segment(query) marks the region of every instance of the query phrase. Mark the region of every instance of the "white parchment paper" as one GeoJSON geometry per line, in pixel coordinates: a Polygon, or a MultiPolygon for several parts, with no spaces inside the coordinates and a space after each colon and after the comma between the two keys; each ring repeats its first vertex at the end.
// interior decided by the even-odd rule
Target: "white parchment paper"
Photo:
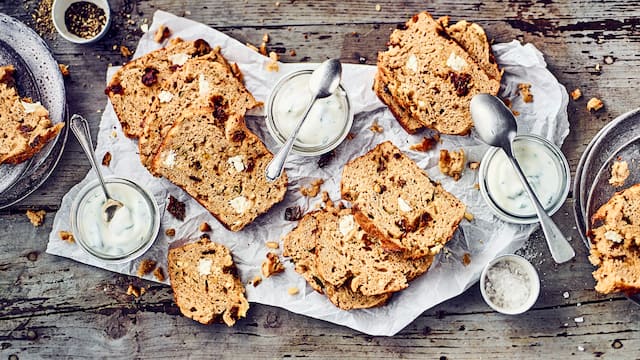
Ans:
{"type": "MultiPolygon", "coordinates": [[[[286,199],[239,233],[229,232],[192,198],[167,180],[151,176],[139,162],[136,142],[124,136],[111,105],[107,105],[100,122],[96,152],[99,160],[107,150],[113,155],[111,166],[102,168],[106,174],[128,178],[144,186],[153,193],[161,210],[161,229],[154,246],[138,260],[122,265],[105,265],[90,258],[76,245],[58,239],[58,230],[70,230],[70,206],[82,186],[96,177],[91,172],[65,195],[55,218],[47,249],[49,253],[124,274],[135,275],[139,262],[145,258],[154,258],[166,270],[167,249],[173,241],[188,241],[199,237],[198,225],[205,220],[212,226],[212,240],[226,245],[231,249],[242,280],[247,283],[260,272],[260,266],[269,249],[263,244],[268,241],[278,241],[297,224],[283,219],[285,209],[296,204],[309,211],[320,201],[319,197],[310,199],[299,195],[299,189],[318,177],[325,180],[322,190],[328,191],[332,199],[339,199],[339,184],[342,167],[348,160],[363,154],[382,141],[390,140],[407,154],[435,180],[467,204],[468,211],[476,217],[471,222],[463,220],[460,229],[426,274],[413,281],[408,289],[396,294],[386,306],[367,310],[343,311],[336,308],[324,296],[313,291],[293,269],[293,264],[285,259],[286,272],[264,280],[258,287],[246,286],[248,301],[281,307],[297,313],[343,325],[371,335],[394,335],[427,309],[459,294],[477,282],[483,266],[494,257],[520,249],[534,229],[535,225],[515,225],[506,223],[494,217],[473,185],[478,182],[477,171],[466,169],[461,179],[456,182],[440,173],[437,167],[439,148],[455,149],[464,148],[470,161],[479,161],[488,148],[473,136],[443,136],[438,148],[425,153],[408,150],[409,146],[419,142],[428,132],[412,136],[407,134],[371,90],[375,66],[344,64],[343,82],[356,114],[352,131],[356,136],[339,146],[333,159],[321,169],[317,166],[318,158],[307,158],[293,155],[286,169],[290,182],[286,199]],[[186,203],[187,214],[184,222],[178,221],[165,211],[169,193],[186,203]],[[374,133],[368,129],[375,121],[384,129],[383,133],[374,133]],[[176,235],[170,239],[163,233],[166,228],[176,228],[176,235]],[[466,252],[470,254],[472,262],[465,267],[461,259],[466,252]],[[296,286],[301,292],[293,297],[286,290],[296,286]]],[[[505,71],[501,96],[510,98],[515,109],[520,112],[518,121],[520,133],[534,133],[545,137],[560,145],[569,132],[566,109],[568,101],[566,90],[547,69],[542,55],[533,45],[514,42],[493,45],[497,61],[505,71]],[[534,101],[525,104],[517,94],[517,83],[530,83],[534,101]]],[[[258,100],[266,102],[271,89],[279,78],[294,70],[315,68],[316,64],[280,64],[279,72],[268,72],[265,67],[269,60],[224,34],[201,24],[157,10],[149,32],[142,37],[134,56],[139,56],[162,46],[153,41],[153,33],[163,23],[177,36],[190,40],[204,37],[212,46],[221,46],[224,57],[240,66],[248,88],[258,100]]],[[[248,125],[265,143],[273,153],[278,148],[267,132],[260,108],[247,118],[248,125]]],[[[117,70],[110,68],[107,79],[117,70]]],[[[150,274],[146,279],[155,280],[150,274]]]]}

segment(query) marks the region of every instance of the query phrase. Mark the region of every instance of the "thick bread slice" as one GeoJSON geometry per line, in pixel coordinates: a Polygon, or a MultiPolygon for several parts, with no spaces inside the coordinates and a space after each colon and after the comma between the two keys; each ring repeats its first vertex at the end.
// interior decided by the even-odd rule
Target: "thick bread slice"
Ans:
{"type": "Polygon", "coordinates": [[[369,308],[384,305],[392,295],[388,294],[384,294],[373,296],[366,296],[358,291],[353,291],[350,286],[335,286],[323,279],[318,270],[316,260],[316,255],[317,243],[321,225],[316,216],[316,212],[312,212],[305,215],[299,222],[296,228],[285,236],[283,244],[283,255],[291,258],[295,266],[295,270],[302,275],[312,288],[318,292],[327,295],[330,301],[339,308],[345,310],[369,308]]]}
{"type": "Polygon", "coordinates": [[[268,182],[264,175],[266,167],[273,156],[256,135],[246,128],[243,119],[228,113],[229,105],[221,95],[212,95],[210,106],[197,112],[187,112],[180,115],[165,137],[151,165],[151,173],[164,177],[182,188],[214,215],[226,227],[232,231],[239,231],[261,214],[283,199],[286,191],[287,177],[285,173],[275,182],[268,182]]]}
{"type": "Polygon", "coordinates": [[[416,259],[406,259],[401,254],[386,252],[376,238],[370,236],[356,223],[351,209],[332,209],[313,213],[317,220],[319,225],[317,236],[316,259],[317,268],[321,277],[334,286],[348,285],[352,290],[370,296],[400,291],[408,286],[408,282],[427,271],[433,260],[433,256],[427,256],[416,259]]]}
{"type": "Polygon", "coordinates": [[[380,144],[364,155],[351,161],[344,167],[341,182],[341,194],[344,199],[352,202],[356,220],[367,233],[381,240],[382,246],[391,251],[404,251],[406,257],[417,258],[437,254],[453,235],[465,213],[465,205],[439,185],[432,182],[426,174],[394,145],[388,141],[380,144]]]}
{"type": "Polygon", "coordinates": [[[38,103],[32,103],[31,99],[21,98],[15,86],[15,81],[13,77],[15,70],[13,65],[0,66],[0,164],[18,164],[31,158],[59,133],[64,126],[64,123],[53,124],[50,119],[48,110],[38,103]]]}
{"type": "Polygon", "coordinates": [[[610,200],[599,208],[592,218],[592,224],[602,222],[602,225],[593,229],[591,239],[592,239],[589,259],[592,264],[599,268],[592,273],[597,282],[595,287],[596,291],[606,294],[616,292],[636,293],[640,291],[640,184],[636,184],[621,192],[616,193],[610,200]]]}
{"type": "Polygon", "coordinates": [[[210,324],[214,322],[223,322],[229,326],[234,325],[239,318],[245,317],[250,305],[244,296],[245,290],[236,273],[236,268],[229,250],[223,245],[212,242],[207,239],[202,239],[197,242],[184,245],[178,248],[170,249],[168,255],[168,271],[176,303],[183,315],[204,324],[210,324]]]}
{"type": "MultiPolygon", "coordinates": [[[[423,12],[414,16],[406,25],[406,30],[396,30],[391,34],[388,50],[378,54],[378,83],[373,86],[377,94],[387,91],[399,107],[405,108],[412,118],[425,126],[446,134],[464,135],[468,133],[473,125],[468,107],[471,98],[478,93],[498,94],[500,83],[499,79],[491,78],[461,46],[448,36],[444,28],[427,13],[423,12]]],[[[415,129],[414,125],[409,126],[404,118],[398,119],[407,130],[415,129]]],[[[384,94],[379,96],[384,102],[384,94]]]]}
{"type": "Polygon", "coordinates": [[[114,75],[106,88],[105,92],[109,97],[124,132],[129,137],[136,138],[141,135],[144,120],[149,109],[154,100],[165,85],[166,79],[181,67],[187,59],[205,55],[213,51],[208,43],[201,39],[193,41],[183,41],[179,39],[172,39],[169,46],[149,53],[131,61],[118,70],[114,75]]]}
{"type": "Polygon", "coordinates": [[[188,60],[179,71],[174,72],[166,81],[164,88],[160,90],[163,96],[156,96],[147,114],[139,141],[140,158],[144,166],[149,166],[164,137],[176,118],[183,112],[192,112],[209,105],[210,96],[214,93],[223,96],[223,101],[229,104],[229,113],[235,114],[239,117],[244,117],[246,111],[261,104],[260,102],[256,101],[237,76],[220,53],[219,48],[215,48],[209,54],[188,60]]]}

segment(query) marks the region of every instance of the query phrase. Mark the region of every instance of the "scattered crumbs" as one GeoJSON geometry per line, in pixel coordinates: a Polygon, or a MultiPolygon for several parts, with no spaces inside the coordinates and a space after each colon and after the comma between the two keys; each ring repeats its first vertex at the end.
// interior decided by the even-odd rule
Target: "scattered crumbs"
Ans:
{"type": "Polygon", "coordinates": [[[375,10],[379,12],[380,10],[381,12],[381,6],[380,4],[376,4],[375,6],[375,10]]]}
{"type": "Polygon", "coordinates": [[[270,61],[268,62],[266,66],[266,70],[271,72],[275,72],[279,71],[278,58],[279,60],[277,53],[276,53],[272,51],[269,54],[270,61]]]}
{"type": "Polygon", "coordinates": [[[137,274],[137,276],[141,277],[146,275],[150,273],[156,268],[157,262],[151,259],[145,259],[143,260],[142,260],[138,267],[137,274]]]}
{"type": "Polygon", "coordinates": [[[259,50],[256,46],[252,44],[247,42],[246,45],[248,48],[256,52],[259,52],[259,50]]]}
{"type": "Polygon", "coordinates": [[[154,277],[160,282],[163,282],[165,279],[165,275],[163,270],[161,267],[157,267],[153,272],[154,277]]]}
{"type": "Polygon", "coordinates": [[[112,137],[115,138],[117,137],[117,133],[114,129],[111,134],[112,137]]]}
{"type": "Polygon", "coordinates": [[[169,197],[169,202],[167,206],[167,211],[177,219],[183,221],[185,217],[185,203],[179,201],[174,197],[171,194],[169,197]]]}
{"type": "Polygon", "coordinates": [[[370,127],[369,129],[373,132],[378,133],[383,133],[384,130],[383,127],[378,124],[377,120],[374,120],[374,121],[370,127]]]}
{"type": "Polygon", "coordinates": [[[582,323],[584,322],[584,318],[582,317],[576,317],[575,319],[574,317],[574,322],[578,323],[582,323]]]}
{"type": "Polygon", "coordinates": [[[211,229],[210,225],[206,222],[202,222],[199,227],[199,230],[202,232],[207,232],[211,231],[211,229]]]}
{"type": "Polygon", "coordinates": [[[442,174],[452,177],[455,181],[459,180],[464,169],[465,159],[465,154],[463,149],[456,151],[449,151],[445,149],[440,149],[440,155],[438,165],[440,170],[442,174]]]}
{"type": "Polygon", "coordinates": [[[470,253],[464,253],[462,258],[462,262],[464,266],[468,266],[471,262],[471,257],[470,253]]]}
{"type": "Polygon", "coordinates": [[[480,190],[480,184],[478,183],[474,183],[473,188],[476,190],[480,190]]]}
{"type": "Polygon", "coordinates": [[[175,235],[176,232],[174,228],[169,228],[165,230],[165,235],[169,236],[170,237],[176,236],[175,235]]]}
{"type": "Polygon", "coordinates": [[[110,152],[106,152],[103,157],[102,160],[102,165],[107,167],[109,166],[112,159],[112,156],[110,152]]]}
{"type": "Polygon", "coordinates": [[[611,176],[608,182],[612,185],[616,187],[623,186],[630,173],[627,161],[614,161],[611,168],[611,176]]]}
{"type": "Polygon", "coordinates": [[[473,162],[469,162],[468,166],[469,168],[469,169],[473,170],[477,170],[479,168],[480,164],[480,162],[475,161],[473,162]]]}
{"type": "Polygon", "coordinates": [[[143,23],[140,27],[140,28],[143,33],[147,33],[149,30],[149,25],[147,23],[143,23]]]}
{"type": "Polygon", "coordinates": [[[595,97],[592,97],[587,103],[586,107],[589,112],[595,112],[601,109],[604,105],[604,103],[599,99],[595,97]]]}
{"type": "Polygon", "coordinates": [[[297,294],[299,293],[299,289],[296,287],[289,287],[287,293],[288,291],[288,294],[292,296],[297,294]]]}
{"type": "Polygon", "coordinates": [[[320,190],[321,186],[324,182],[324,180],[320,178],[318,178],[311,182],[310,186],[308,187],[301,187],[299,191],[303,196],[313,197],[317,196],[320,190]]]}
{"type": "Polygon", "coordinates": [[[355,138],[355,134],[353,132],[349,132],[347,135],[346,139],[349,140],[353,140],[355,138]]]}
{"type": "Polygon", "coordinates": [[[268,33],[264,33],[262,39],[263,43],[268,43],[270,39],[269,40],[269,35],[268,33]]]}
{"type": "Polygon", "coordinates": [[[120,54],[124,57],[129,57],[133,54],[132,53],[127,46],[123,45],[121,45],[119,49],[120,50],[120,54]]]}
{"type": "Polygon", "coordinates": [[[283,272],[285,269],[278,256],[278,255],[272,252],[268,252],[266,255],[266,260],[262,262],[261,270],[263,277],[267,278],[275,274],[283,272]]]}
{"type": "Polygon", "coordinates": [[[520,112],[514,109],[511,110],[514,116],[519,116],[520,114],[520,112]]]}
{"type": "Polygon", "coordinates": [[[578,347],[578,351],[582,351],[581,352],[585,351],[585,348],[583,346],[579,345],[578,347]]]}
{"type": "Polygon", "coordinates": [[[154,35],[154,41],[158,43],[162,43],[165,40],[171,36],[171,30],[167,27],[164,25],[160,25],[158,29],[156,31],[154,35]]]}
{"type": "Polygon", "coordinates": [[[294,49],[290,49],[289,54],[291,57],[295,57],[297,55],[295,50],[294,49]]]}
{"type": "Polygon", "coordinates": [[[127,295],[131,295],[135,297],[136,298],[138,298],[143,295],[146,291],[147,290],[143,287],[138,288],[132,284],[129,284],[129,286],[127,290],[127,295]]]}
{"type": "Polygon", "coordinates": [[[518,84],[518,86],[519,91],[520,95],[525,103],[529,103],[533,102],[533,95],[532,95],[530,90],[531,88],[531,84],[529,83],[522,83],[518,84]]]}
{"type": "Polygon", "coordinates": [[[569,292],[565,292],[564,291],[563,296],[564,299],[568,299],[570,295],[569,296],[569,292]]]}
{"type": "Polygon", "coordinates": [[[256,275],[251,282],[254,287],[257,287],[262,281],[262,277],[258,275],[256,275]]]}
{"type": "Polygon", "coordinates": [[[614,58],[611,56],[606,56],[604,59],[604,63],[608,65],[610,65],[614,63],[614,58]]]}
{"type": "Polygon", "coordinates": [[[266,42],[262,42],[259,48],[259,53],[266,56],[267,54],[267,46],[266,42]]]}
{"type": "Polygon", "coordinates": [[[64,241],[66,241],[70,243],[74,243],[75,241],[74,237],[72,233],[68,231],[61,230],[58,234],[60,239],[64,241]]]}
{"type": "Polygon", "coordinates": [[[271,249],[278,249],[279,247],[279,243],[274,241],[268,241],[270,242],[266,242],[266,247],[267,247],[271,249]]]}
{"type": "Polygon", "coordinates": [[[464,214],[464,218],[468,221],[472,221],[474,218],[473,214],[469,213],[470,212],[465,212],[464,214]]]}
{"type": "Polygon", "coordinates": [[[31,223],[34,227],[38,227],[42,225],[44,221],[46,215],[46,211],[44,210],[26,210],[26,215],[31,223]]]}
{"type": "Polygon", "coordinates": [[[432,137],[426,137],[425,135],[419,143],[410,145],[409,149],[415,151],[426,152],[432,149],[436,143],[436,140],[432,137]]]}
{"type": "Polygon", "coordinates": [[[575,101],[581,98],[582,97],[582,93],[580,89],[578,88],[577,88],[570,92],[570,94],[571,98],[575,101]]]}
{"type": "Polygon", "coordinates": [[[69,66],[65,64],[60,63],[59,65],[58,63],[59,69],[63,77],[68,77],[70,74],[69,66]]]}

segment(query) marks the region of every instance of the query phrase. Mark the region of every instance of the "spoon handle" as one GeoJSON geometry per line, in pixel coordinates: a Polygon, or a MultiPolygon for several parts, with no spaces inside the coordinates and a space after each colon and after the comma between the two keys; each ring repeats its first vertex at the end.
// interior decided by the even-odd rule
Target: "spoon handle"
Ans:
{"type": "Polygon", "coordinates": [[[559,264],[567,261],[574,257],[575,253],[567,239],[564,236],[561,231],[543,207],[540,202],[537,196],[534,192],[524,174],[517,161],[513,156],[509,156],[510,159],[533,204],[537,214],[551,254],[555,262],[559,264]]]}
{"type": "Polygon", "coordinates": [[[317,96],[315,96],[307,107],[303,115],[298,122],[296,126],[283,146],[266,167],[265,174],[267,180],[272,182],[278,179],[281,175],[287,158],[297,137],[297,135],[309,112],[317,100],[317,96]]]}
{"type": "Polygon", "coordinates": [[[86,119],[80,115],[74,114],[70,120],[70,128],[78,140],[83,150],[88,158],[98,177],[101,186],[105,194],[107,199],[111,198],[107,189],[103,178],[100,169],[99,169],[96,161],[88,123],[86,119]]]}

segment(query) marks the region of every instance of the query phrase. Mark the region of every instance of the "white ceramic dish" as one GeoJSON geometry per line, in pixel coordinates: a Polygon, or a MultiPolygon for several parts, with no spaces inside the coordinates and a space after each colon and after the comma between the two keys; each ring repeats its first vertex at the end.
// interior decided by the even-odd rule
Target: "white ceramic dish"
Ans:
{"type": "Polygon", "coordinates": [[[108,31],[111,21],[111,13],[109,4],[107,0],[54,0],[52,7],[52,18],[54,26],[59,34],[68,41],[78,44],[87,44],[95,42],[101,39],[108,31]],[[67,28],[65,21],[65,13],[70,5],[79,1],[83,1],[95,4],[105,12],[106,20],[105,24],[100,32],[95,37],[89,38],[82,38],[70,32],[67,28]]]}
{"type": "Polygon", "coordinates": [[[530,309],[534,305],[538,298],[540,290],[540,281],[537,271],[529,261],[522,257],[517,255],[508,254],[508,255],[499,256],[488,263],[484,268],[481,274],[480,281],[480,285],[481,293],[486,303],[493,309],[498,312],[509,315],[515,315],[523,313],[530,309]],[[487,280],[487,274],[490,269],[498,264],[509,261],[510,261],[517,265],[524,273],[528,277],[529,287],[529,293],[527,298],[521,305],[514,308],[508,308],[502,307],[492,301],[486,289],[488,281],[487,280]]]}

